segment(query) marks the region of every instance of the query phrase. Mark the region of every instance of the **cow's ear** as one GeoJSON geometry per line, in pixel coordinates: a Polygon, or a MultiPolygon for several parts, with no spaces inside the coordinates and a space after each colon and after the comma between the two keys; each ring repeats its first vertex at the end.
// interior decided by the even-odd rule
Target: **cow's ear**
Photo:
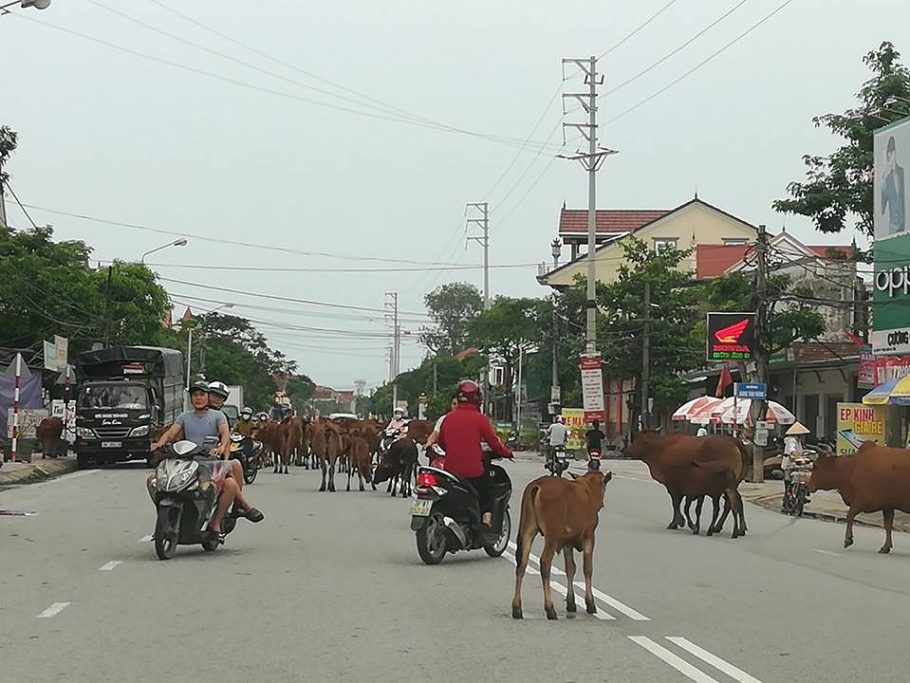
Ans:
{"type": "Polygon", "coordinates": [[[612,471],[608,471],[604,476],[604,484],[605,484],[611,481],[613,475],[612,471]]]}

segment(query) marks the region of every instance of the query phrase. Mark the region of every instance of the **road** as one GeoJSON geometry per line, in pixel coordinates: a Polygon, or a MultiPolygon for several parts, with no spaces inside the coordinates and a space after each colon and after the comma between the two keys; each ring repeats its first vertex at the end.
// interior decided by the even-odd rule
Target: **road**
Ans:
{"type": "MultiPolygon", "coordinates": [[[[155,519],[142,484],[148,470],[134,466],[81,472],[52,481],[0,491],[0,507],[38,513],[32,516],[0,516],[0,681],[191,681],[207,682],[362,681],[720,681],[904,681],[910,590],[910,537],[896,533],[893,555],[878,556],[882,530],[857,527],[855,547],[842,550],[843,526],[811,520],[795,520],[747,505],[748,535],[743,539],[697,537],[664,528],[669,516],[668,496],[636,462],[607,462],[617,475],[608,487],[597,540],[594,577],[601,619],[582,614],[555,622],[545,620],[538,577],[529,575],[524,588],[525,621],[510,619],[514,568],[508,558],[490,559],[480,552],[447,557],[441,566],[427,567],[419,561],[408,525],[408,501],[378,492],[318,494],[318,475],[295,467],[288,476],[264,472],[247,493],[268,518],[256,527],[243,520],[222,549],[209,555],[194,547],[181,547],[174,561],[159,562],[147,538],[155,519]]],[[[542,472],[540,464],[527,460],[508,465],[515,484],[514,517],[523,485],[542,472]]]]}

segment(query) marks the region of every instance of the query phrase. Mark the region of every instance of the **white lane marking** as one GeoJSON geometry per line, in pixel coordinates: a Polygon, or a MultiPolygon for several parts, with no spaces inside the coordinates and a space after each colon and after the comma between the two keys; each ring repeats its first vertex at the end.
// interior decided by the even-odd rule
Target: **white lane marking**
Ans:
{"type": "Polygon", "coordinates": [[[761,683],[761,681],[746,673],[731,664],[707,651],[683,637],[672,637],[668,636],[667,639],[683,649],[694,655],[740,683],[761,683]]]}
{"type": "Polygon", "coordinates": [[[71,604],[70,602],[55,602],[37,616],[37,618],[51,618],[62,612],[65,608],[71,604]]]}
{"type": "Polygon", "coordinates": [[[151,534],[141,537],[138,542],[143,543],[151,542],[152,540],[152,536],[151,534]]]}
{"type": "Polygon", "coordinates": [[[99,571],[112,571],[123,562],[121,561],[110,561],[100,567],[99,566],[99,571]]]}
{"type": "Polygon", "coordinates": [[[831,556],[839,557],[842,554],[838,553],[829,551],[821,549],[813,549],[813,551],[819,553],[831,556]]]}
{"type": "MultiPolygon", "coordinates": [[[[650,619],[639,612],[610,596],[597,589],[592,587],[592,592],[596,598],[632,619],[638,621],[650,621],[650,619]]],[[[566,576],[565,572],[551,565],[551,572],[553,575],[566,576]]],[[[540,564],[540,558],[531,552],[528,557],[539,566],[540,564]]],[[[517,547],[515,543],[510,541],[508,546],[517,552],[517,547]]],[[[583,588],[584,586],[583,582],[575,582],[575,586],[583,588]]],[[[512,563],[516,563],[514,556],[510,556],[512,563]]],[[[532,569],[529,563],[529,572],[532,569]]]]}
{"type": "MultiPolygon", "coordinates": [[[[502,556],[509,560],[512,564],[517,566],[517,561],[514,555],[513,555],[507,551],[505,551],[502,556]]],[[[539,576],[540,572],[529,563],[529,564],[526,570],[528,573],[539,576]]]]}
{"type": "Polygon", "coordinates": [[[720,683],[714,679],[646,636],[629,636],[629,639],[654,655],[690,679],[699,683],[720,683]]]}
{"type": "MultiPolygon", "coordinates": [[[[591,589],[596,598],[632,619],[636,621],[650,621],[650,619],[632,608],[604,593],[595,588],[591,589]]],[[[575,582],[576,587],[584,588],[584,582],[575,582]]]]}

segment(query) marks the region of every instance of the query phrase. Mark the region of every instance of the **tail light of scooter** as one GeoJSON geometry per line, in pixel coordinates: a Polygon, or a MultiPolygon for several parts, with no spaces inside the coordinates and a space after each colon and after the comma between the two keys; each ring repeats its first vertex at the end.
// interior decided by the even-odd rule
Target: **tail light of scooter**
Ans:
{"type": "Polygon", "coordinates": [[[430,472],[422,472],[418,474],[417,481],[418,486],[427,488],[434,487],[438,485],[438,478],[434,473],[430,472]]]}

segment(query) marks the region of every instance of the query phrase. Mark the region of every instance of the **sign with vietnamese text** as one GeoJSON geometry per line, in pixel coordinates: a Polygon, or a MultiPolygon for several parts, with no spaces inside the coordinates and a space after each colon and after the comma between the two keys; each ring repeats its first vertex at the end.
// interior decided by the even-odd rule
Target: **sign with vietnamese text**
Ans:
{"type": "Polygon", "coordinates": [[[734,397],[746,399],[767,399],[767,385],[764,383],[734,383],[734,397]]]}
{"type": "Polygon", "coordinates": [[[707,361],[738,361],[751,360],[754,354],[755,340],[755,313],[749,312],[734,313],[720,312],[708,312],[707,317],[707,361]]]}
{"type": "Polygon", "coordinates": [[[602,360],[600,354],[582,355],[580,364],[581,370],[581,383],[585,420],[589,422],[595,420],[603,421],[605,407],[604,402],[602,368],[602,360]]]}
{"type": "Polygon", "coordinates": [[[571,408],[563,408],[560,413],[563,418],[564,423],[568,430],[566,448],[569,450],[579,450],[583,447],[584,435],[587,430],[585,412],[583,409],[571,408]]]}
{"type": "Polygon", "coordinates": [[[854,453],[864,442],[869,441],[877,443],[884,443],[885,439],[886,412],[884,406],[871,406],[858,403],[837,403],[837,430],[836,449],[838,455],[848,455],[854,453]]]}
{"type": "Polygon", "coordinates": [[[871,346],[865,345],[861,348],[859,369],[857,377],[857,385],[861,388],[872,388],[892,379],[900,379],[910,375],[910,356],[885,355],[873,355],[871,346]]]}

